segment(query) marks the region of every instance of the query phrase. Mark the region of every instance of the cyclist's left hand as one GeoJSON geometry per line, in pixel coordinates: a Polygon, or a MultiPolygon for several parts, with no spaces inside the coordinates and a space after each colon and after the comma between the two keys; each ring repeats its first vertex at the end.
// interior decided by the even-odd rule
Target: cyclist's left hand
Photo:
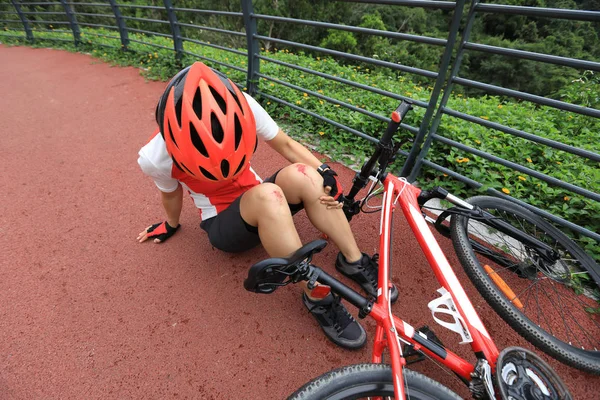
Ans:
{"type": "MultiPolygon", "coordinates": [[[[339,204],[337,201],[343,193],[343,189],[338,179],[337,173],[333,170],[326,164],[322,164],[317,170],[323,178],[323,184],[326,196],[332,198],[334,202],[339,204]]],[[[325,202],[330,206],[336,206],[333,204],[329,204],[332,202],[326,199],[325,202]]],[[[323,203],[323,196],[321,200],[323,203]]]]}
{"type": "MultiPolygon", "coordinates": [[[[343,205],[342,203],[336,200],[332,196],[328,195],[324,195],[319,198],[320,202],[328,207],[326,208],[329,209],[341,209],[343,205]]],[[[326,191],[327,193],[327,189],[325,189],[326,191]]]]}

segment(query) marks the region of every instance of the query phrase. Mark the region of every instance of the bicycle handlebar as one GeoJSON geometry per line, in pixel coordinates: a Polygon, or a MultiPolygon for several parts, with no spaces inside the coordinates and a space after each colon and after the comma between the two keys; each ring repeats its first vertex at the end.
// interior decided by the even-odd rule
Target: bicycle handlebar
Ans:
{"type": "Polygon", "coordinates": [[[342,195],[340,200],[343,204],[343,210],[349,222],[352,217],[360,212],[360,206],[359,202],[355,201],[355,197],[361,189],[365,187],[368,180],[372,174],[376,163],[379,161],[379,171],[382,176],[392,156],[394,151],[392,140],[393,136],[400,126],[401,122],[409,111],[412,109],[412,103],[407,101],[403,101],[391,115],[391,120],[388,124],[386,130],[377,144],[375,151],[368,161],[364,163],[360,171],[355,176],[352,187],[346,196],[342,195]]]}

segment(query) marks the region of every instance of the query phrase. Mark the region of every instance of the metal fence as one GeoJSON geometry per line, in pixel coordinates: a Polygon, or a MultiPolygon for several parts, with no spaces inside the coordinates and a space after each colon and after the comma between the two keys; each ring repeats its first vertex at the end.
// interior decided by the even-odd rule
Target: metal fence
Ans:
{"type": "MultiPolygon", "coordinates": [[[[23,31],[27,40],[36,41],[32,27],[37,26],[36,31],[70,32],[76,45],[81,42],[80,27],[103,28],[115,31],[114,36],[90,32],[88,34],[112,38],[125,50],[134,42],[162,48],[170,47],[130,38],[131,32],[170,38],[177,60],[186,54],[244,73],[248,92],[288,107],[373,142],[378,140],[358,130],[275,96],[262,89],[259,82],[272,82],[381,121],[389,121],[388,117],[367,110],[318,92],[261,72],[261,64],[270,63],[398,100],[411,100],[415,106],[425,110],[419,126],[403,126],[416,136],[411,151],[399,153],[406,158],[401,174],[414,181],[424,166],[437,170],[475,188],[480,188],[482,184],[471,178],[439,165],[427,159],[431,146],[436,144],[461,150],[600,203],[600,194],[443,136],[439,129],[444,118],[457,118],[462,120],[582,157],[596,163],[600,162],[600,153],[567,145],[544,137],[449,108],[448,100],[457,86],[481,90],[485,93],[509,97],[593,118],[600,118],[600,110],[459,77],[464,56],[470,52],[480,52],[599,72],[600,63],[596,62],[487,45],[470,41],[471,30],[478,17],[485,14],[501,14],[600,22],[600,12],[487,4],[475,0],[465,5],[465,0],[449,1],[405,0],[350,0],[349,2],[392,5],[400,7],[415,7],[444,11],[449,17],[448,33],[445,39],[343,25],[318,21],[295,19],[255,13],[252,0],[240,0],[240,12],[179,8],[174,6],[170,0],[163,0],[164,6],[125,4],[110,0],[94,3],[61,1],[53,2],[28,2],[11,0],[13,8],[0,9],[0,22],[10,28],[0,34],[14,37],[18,29],[23,31]],[[444,49],[437,70],[432,71],[368,57],[271,37],[257,29],[260,20],[286,24],[294,24],[304,28],[325,28],[412,42],[444,49]],[[433,85],[428,101],[419,100],[303,66],[291,64],[274,58],[267,52],[261,51],[260,42],[273,44],[386,68],[429,79],[433,85]],[[238,19],[245,31],[235,31],[181,22],[181,16],[192,13],[238,19]],[[194,43],[247,57],[247,65],[241,66],[206,57],[186,50],[186,43],[194,43]],[[189,30],[209,31],[245,40],[245,50],[187,37],[189,30]],[[140,12],[151,11],[161,14],[161,19],[141,17],[140,12]],[[141,29],[135,24],[140,21],[153,24],[154,30],[141,29]],[[76,12],[80,6],[92,7],[99,12],[76,12]],[[45,21],[44,15],[62,16],[60,21],[45,21]],[[35,10],[35,6],[43,6],[46,11],[35,10]],[[56,25],[60,28],[47,29],[48,24],[56,25]]],[[[490,188],[488,192],[495,196],[509,198],[574,231],[600,241],[600,234],[584,228],[490,188]]]]}

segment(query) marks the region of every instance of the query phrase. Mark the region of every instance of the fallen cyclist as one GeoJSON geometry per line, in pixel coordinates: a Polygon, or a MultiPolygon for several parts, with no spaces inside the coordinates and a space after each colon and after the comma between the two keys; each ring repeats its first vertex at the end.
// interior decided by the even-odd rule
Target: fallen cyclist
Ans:
{"type": "MultiPolygon", "coordinates": [[[[156,106],[156,119],[159,129],[139,152],[138,163],[145,174],[151,177],[159,190],[166,215],[165,221],[151,225],[139,234],[137,239],[140,243],[152,238],[154,243],[163,243],[179,229],[184,189],[189,193],[200,212],[201,227],[207,234],[212,246],[226,252],[241,252],[262,244],[270,257],[285,257],[302,247],[292,216],[303,208],[314,226],[329,237],[340,249],[335,265],[339,272],[357,282],[369,294],[375,296],[377,291],[377,262],[359,249],[338,200],[342,191],[335,172],[316,158],[309,150],[283,132],[256,100],[241,91],[222,74],[199,62],[195,62],[172,78],[156,106]],[[260,138],[291,163],[263,181],[251,167],[250,162],[260,138]]],[[[339,297],[331,293],[321,298],[303,283],[303,302],[317,321],[328,338],[340,346],[351,349],[361,348],[366,342],[366,332],[341,303],[339,297]]],[[[392,288],[392,302],[397,298],[397,288],[392,288]]]]}

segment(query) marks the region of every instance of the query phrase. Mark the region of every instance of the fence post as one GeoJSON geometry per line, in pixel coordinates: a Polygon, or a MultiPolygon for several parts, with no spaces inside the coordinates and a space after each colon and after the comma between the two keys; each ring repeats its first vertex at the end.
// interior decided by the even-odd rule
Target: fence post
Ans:
{"type": "Polygon", "coordinates": [[[460,44],[447,81],[441,101],[430,129],[429,135],[426,139],[416,159],[416,163],[410,172],[409,181],[414,181],[420,172],[423,162],[431,146],[433,139],[433,135],[437,132],[443,113],[443,109],[447,103],[447,102],[452,91],[453,80],[457,75],[460,69],[464,52],[464,44],[468,41],[476,12],[476,7],[480,0],[473,0],[468,14],[466,25],[463,32],[460,44]]]}
{"type": "Polygon", "coordinates": [[[120,35],[122,48],[123,50],[127,50],[127,47],[129,43],[128,34],[126,26],[115,0],[109,0],[110,5],[115,16],[120,35]]]}
{"type": "Polygon", "coordinates": [[[174,48],[176,55],[176,59],[180,64],[183,54],[183,46],[180,33],[178,22],[172,5],[171,0],[163,0],[171,28],[174,44],[174,48]]]}
{"type": "Polygon", "coordinates": [[[429,124],[436,109],[439,96],[446,80],[446,76],[449,68],[461,21],[465,4],[465,0],[460,0],[455,3],[454,12],[446,45],[442,58],[435,85],[430,98],[429,103],[413,145],[403,166],[400,176],[408,177],[408,180],[412,182],[416,178],[417,163],[419,167],[426,152],[421,151],[421,147],[425,141],[431,137],[431,131],[428,132],[429,124]]]}
{"type": "Polygon", "coordinates": [[[257,30],[257,22],[253,14],[253,5],[252,0],[241,0],[242,9],[247,41],[248,64],[247,77],[247,92],[252,96],[256,94],[258,87],[258,81],[257,74],[259,73],[260,65],[260,59],[258,58],[259,52],[259,41],[255,37],[257,30]]]}
{"type": "Polygon", "coordinates": [[[23,14],[19,4],[14,0],[10,0],[13,5],[23,24],[25,33],[26,33],[26,37],[28,41],[33,42],[34,39],[32,31],[30,27],[27,19],[24,14],[23,14]]]}
{"type": "Polygon", "coordinates": [[[65,10],[66,15],[73,33],[74,38],[74,42],[76,46],[80,43],[80,32],[78,24],[74,14],[71,9],[66,0],[60,0],[60,2],[65,10]]]}

